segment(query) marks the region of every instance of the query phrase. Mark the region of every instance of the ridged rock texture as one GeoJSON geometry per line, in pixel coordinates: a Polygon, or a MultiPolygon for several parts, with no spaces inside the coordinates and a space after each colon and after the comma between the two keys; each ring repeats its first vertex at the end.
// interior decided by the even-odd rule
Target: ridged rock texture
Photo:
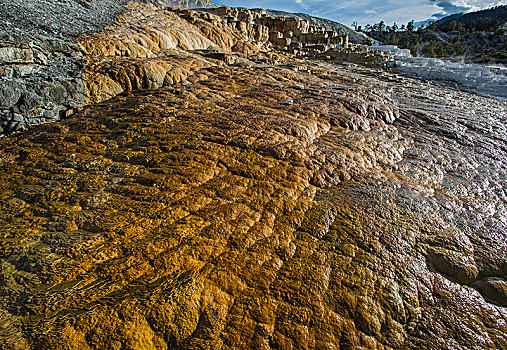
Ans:
{"type": "MultiPolygon", "coordinates": [[[[171,11],[159,5],[130,3],[114,25],[79,38],[78,48],[87,59],[82,80],[93,103],[61,121],[39,125],[0,140],[0,349],[503,349],[507,348],[507,194],[507,104],[501,101],[450,90],[374,68],[303,61],[264,51],[263,44],[205,14],[184,10],[171,11]],[[214,51],[213,44],[228,52],[214,51]]],[[[11,60],[32,59],[25,51],[0,51],[11,60]]]]}
{"type": "MultiPolygon", "coordinates": [[[[201,50],[208,49],[249,54],[257,53],[266,43],[258,29],[244,32],[229,25],[211,25],[212,20],[219,21],[219,17],[190,10],[171,11],[156,1],[134,2],[108,0],[56,2],[52,0],[40,1],[16,0],[0,3],[0,56],[0,134],[21,130],[29,126],[56,120],[69,115],[88,103],[99,102],[131,88],[154,88],[183,80],[194,70],[207,64],[201,60],[187,60],[188,66],[180,62],[176,68],[169,56],[177,57],[179,53],[168,53],[169,49],[188,50],[201,50]]],[[[194,6],[192,2],[165,1],[166,4],[194,6]]]]}

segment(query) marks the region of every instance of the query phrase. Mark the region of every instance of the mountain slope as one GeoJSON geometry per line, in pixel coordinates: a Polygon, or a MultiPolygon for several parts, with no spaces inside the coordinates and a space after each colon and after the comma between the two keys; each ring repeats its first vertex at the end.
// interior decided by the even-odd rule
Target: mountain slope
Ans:
{"type": "Polygon", "coordinates": [[[454,26],[450,24],[454,22],[457,24],[463,24],[464,28],[468,30],[486,31],[493,32],[507,23],[507,5],[502,6],[499,6],[489,9],[465,14],[461,13],[448,16],[441,19],[436,22],[439,29],[444,30],[449,29],[449,26],[454,26]]]}

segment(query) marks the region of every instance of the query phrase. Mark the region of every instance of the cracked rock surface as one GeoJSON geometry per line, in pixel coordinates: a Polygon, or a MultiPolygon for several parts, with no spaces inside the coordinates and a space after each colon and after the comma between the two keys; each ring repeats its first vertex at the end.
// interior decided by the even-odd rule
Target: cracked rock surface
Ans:
{"type": "MultiPolygon", "coordinates": [[[[24,123],[27,113],[42,113],[49,121],[64,111],[65,119],[0,138],[0,349],[503,349],[507,348],[507,193],[507,104],[502,101],[454,91],[378,69],[297,60],[264,51],[263,44],[206,14],[183,10],[173,11],[158,5],[129,3],[114,23],[98,33],[90,33],[75,42],[34,31],[37,40],[21,40],[14,31],[0,33],[0,109],[10,112],[9,123],[24,123]],[[55,81],[54,69],[67,75],[55,81]]],[[[78,1],[84,8],[100,2],[78,1]]],[[[38,6],[35,2],[16,0],[20,4],[38,6]]]]}
{"type": "Polygon", "coordinates": [[[241,66],[211,66],[198,69],[184,82],[154,90],[125,92],[107,101],[89,107],[61,122],[38,126],[0,141],[1,276],[0,281],[2,346],[7,348],[66,349],[318,349],[389,348],[500,349],[507,347],[505,300],[506,281],[505,140],[506,103],[447,90],[388,73],[355,66],[334,66],[296,62],[307,70],[252,62],[241,66]]]}

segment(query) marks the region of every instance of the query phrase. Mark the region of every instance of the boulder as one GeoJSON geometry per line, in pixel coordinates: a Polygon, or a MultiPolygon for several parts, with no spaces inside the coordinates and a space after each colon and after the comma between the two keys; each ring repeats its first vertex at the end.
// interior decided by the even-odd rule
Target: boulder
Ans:
{"type": "Polygon", "coordinates": [[[19,100],[26,88],[24,83],[21,81],[9,79],[0,79],[0,109],[7,109],[13,107],[19,100]]]}

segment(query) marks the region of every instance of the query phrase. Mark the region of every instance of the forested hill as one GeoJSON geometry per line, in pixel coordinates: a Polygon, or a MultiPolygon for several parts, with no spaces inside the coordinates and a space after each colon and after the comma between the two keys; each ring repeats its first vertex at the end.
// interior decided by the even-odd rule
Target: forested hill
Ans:
{"type": "Polygon", "coordinates": [[[371,37],[385,44],[390,44],[409,49],[414,56],[436,57],[443,58],[462,58],[469,62],[486,63],[496,63],[507,64],[507,6],[499,6],[491,9],[465,14],[457,14],[446,17],[436,22],[432,22],[423,27],[415,28],[413,20],[407,25],[397,26],[399,25],[387,26],[382,22],[366,26],[362,31],[371,37]]]}
{"type": "Polygon", "coordinates": [[[435,23],[441,31],[455,30],[458,25],[462,25],[466,30],[477,31],[483,31],[494,32],[502,28],[507,23],[507,4],[489,9],[465,14],[461,13],[448,16],[441,19],[435,23]]]}

